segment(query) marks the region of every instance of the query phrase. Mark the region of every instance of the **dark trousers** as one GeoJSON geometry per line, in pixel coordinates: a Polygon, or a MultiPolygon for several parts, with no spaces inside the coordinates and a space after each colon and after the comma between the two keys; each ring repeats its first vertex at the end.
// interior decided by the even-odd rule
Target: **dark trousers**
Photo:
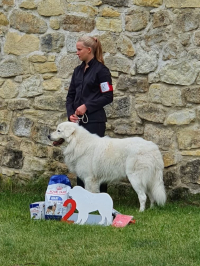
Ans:
{"type": "MultiPolygon", "coordinates": [[[[100,137],[104,137],[106,127],[105,123],[89,123],[83,124],[85,123],[80,122],[81,127],[82,126],[91,133],[93,134],[97,134],[100,137]]],[[[100,192],[104,192],[107,193],[107,185],[106,183],[102,183],[100,186],[100,192]]],[[[84,188],[84,183],[78,176],[77,178],[77,185],[80,186],[84,188]]]]}

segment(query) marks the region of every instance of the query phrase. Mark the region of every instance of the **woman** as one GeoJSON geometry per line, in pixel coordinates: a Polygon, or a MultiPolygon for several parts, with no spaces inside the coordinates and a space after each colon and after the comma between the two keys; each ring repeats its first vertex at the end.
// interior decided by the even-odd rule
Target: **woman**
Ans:
{"type": "MultiPolygon", "coordinates": [[[[69,89],[66,102],[67,113],[69,121],[73,122],[77,122],[91,133],[97,134],[101,137],[103,137],[105,133],[106,125],[107,118],[103,107],[113,101],[113,90],[111,76],[109,69],[104,65],[102,50],[100,42],[96,37],[84,36],[79,38],[76,44],[77,54],[79,58],[82,62],[79,66],[74,69],[74,71],[69,89]]],[[[107,184],[102,184],[100,187],[100,192],[107,192],[107,184]]],[[[77,177],[77,185],[84,187],[82,180],[77,177]]]]}

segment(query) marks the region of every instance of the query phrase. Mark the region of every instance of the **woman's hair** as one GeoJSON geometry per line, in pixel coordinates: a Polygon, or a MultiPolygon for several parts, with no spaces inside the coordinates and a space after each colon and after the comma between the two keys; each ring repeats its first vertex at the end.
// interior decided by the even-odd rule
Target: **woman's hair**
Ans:
{"type": "Polygon", "coordinates": [[[82,42],[85,47],[89,47],[91,48],[93,53],[94,53],[94,57],[100,62],[103,64],[104,64],[104,61],[103,56],[101,43],[96,37],[86,36],[81,36],[83,37],[79,37],[78,42],[82,42]]]}

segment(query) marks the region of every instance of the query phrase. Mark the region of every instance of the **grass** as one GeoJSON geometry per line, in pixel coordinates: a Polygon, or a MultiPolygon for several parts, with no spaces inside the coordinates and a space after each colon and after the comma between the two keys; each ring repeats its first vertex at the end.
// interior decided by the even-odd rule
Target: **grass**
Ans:
{"type": "Polygon", "coordinates": [[[36,187],[29,192],[25,189],[13,191],[1,191],[0,196],[0,266],[20,266],[24,265],[35,266],[68,266],[78,265],[94,266],[98,265],[105,266],[123,265],[156,266],[200,266],[200,243],[199,239],[200,231],[200,218],[199,214],[200,198],[198,195],[193,199],[188,198],[184,201],[168,202],[164,208],[147,209],[144,213],[139,213],[138,208],[138,203],[135,195],[131,195],[130,199],[124,198],[114,199],[114,208],[123,213],[129,215],[133,215],[136,220],[136,224],[129,225],[124,228],[120,228],[97,226],[69,224],[50,220],[49,221],[41,220],[35,221],[30,219],[29,204],[36,201],[44,200],[44,191],[40,190],[38,193],[36,187]]]}

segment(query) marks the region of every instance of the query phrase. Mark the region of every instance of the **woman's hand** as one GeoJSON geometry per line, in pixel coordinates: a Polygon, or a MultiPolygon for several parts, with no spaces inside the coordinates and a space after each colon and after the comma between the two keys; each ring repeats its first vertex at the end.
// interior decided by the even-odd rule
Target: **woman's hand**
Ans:
{"type": "Polygon", "coordinates": [[[84,115],[87,110],[86,106],[84,105],[86,104],[84,104],[80,106],[76,109],[75,114],[76,115],[84,115]]]}
{"type": "Polygon", "coordinates": [[[77,123],[79,118],[78,118],[76,114],[74,114],[69,117],[69,118],[71,122],[77,123]]]}

